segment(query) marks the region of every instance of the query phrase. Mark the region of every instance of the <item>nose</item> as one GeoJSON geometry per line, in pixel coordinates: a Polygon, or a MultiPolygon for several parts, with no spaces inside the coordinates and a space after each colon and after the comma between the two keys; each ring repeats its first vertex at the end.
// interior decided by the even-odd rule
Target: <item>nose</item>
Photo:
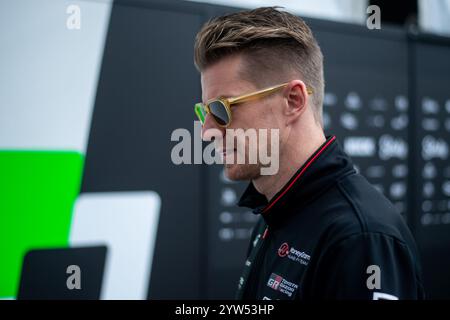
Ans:
{"type": "Polygon", "coordinates": [[[219,126],[217,124],[213,119],[211,115],[207,114],[205,118],[205,121],[202,127],[202,140],[205,141],[211,141],[219,137],[217,136],[223,137],[224,135],[225,130],[219,126]]]}

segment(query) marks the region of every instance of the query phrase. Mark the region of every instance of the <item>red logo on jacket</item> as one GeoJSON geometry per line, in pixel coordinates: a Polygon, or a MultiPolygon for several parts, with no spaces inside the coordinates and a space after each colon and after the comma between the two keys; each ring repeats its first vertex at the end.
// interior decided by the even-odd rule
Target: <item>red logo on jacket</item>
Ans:
{"type": "Polygon", "coordinates": [[[283,243],[278,250],[278,255],[281,257],[286,257],[288,255],[289,251],[289,247],[288,243],[283,243]]]}

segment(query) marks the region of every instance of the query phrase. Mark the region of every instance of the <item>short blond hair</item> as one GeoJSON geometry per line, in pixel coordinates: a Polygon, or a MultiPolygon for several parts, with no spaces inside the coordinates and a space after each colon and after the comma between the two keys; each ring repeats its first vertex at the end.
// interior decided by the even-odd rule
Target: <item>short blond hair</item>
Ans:
{"type": "Polygon", "coordinates": [[[320,48],[310,29],[302,19],[287,12],[281,11],[276,7],[265,7],[229,14],[215,18],[206,23],[198,33],[196,37],[194,49],[194,61],[197,68],[200,72],[224,57],[238,53],[243,54],[246,66],[242,76],[258,85],[273,85],[274,78],[278,81],[290,81],[285,77],[292,76],[293,72],[301,76],[305,83],[313,89],[313,95],[314,115],[317,122],[322,126],[322,107],[324,91],[323,62],[323,56],[320,48]]]}

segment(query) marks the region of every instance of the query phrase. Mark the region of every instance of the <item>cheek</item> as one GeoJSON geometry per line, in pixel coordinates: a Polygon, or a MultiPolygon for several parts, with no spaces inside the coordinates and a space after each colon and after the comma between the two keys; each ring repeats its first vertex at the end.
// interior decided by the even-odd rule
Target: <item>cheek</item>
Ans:
{"type": "Polygon", "coordinates": [[[249,105],[236,106],[232,111],[232,115],[233,119],[232,124],[232,128],[241,128],[245,129],[252,128],[258,129],[259,128],[278,128],[279,124],[277,120],[280,115],[275,113],[280,111],[268,104],[260,103],[247,104],[249,105]]]}
{"type": "Polygon", "coordinates": [[[252,106],[251,114],[249,114],[249,120],[253,125],[254,128],[272,128],[276,127],[276,123],[274,123],[274,119],[271,108],[269,105],[263,104],[259,104],[254,106],[252,106]]]}
{"type": "Polygon", "coordinates": [[[260,124],[260,128],[275,129],[280,128],[280,124],[278,111],[276,107],[269,106],[265,106],[259,114],[260,124]]]}
{"type": "Polygon", "coordinates": [[[230,129],[236,129],[240,128],[245,129],[257,127],[256,126],[258,122],[258,118],[257,120],[258,115],[257,111],[250,107],[245,105],[237,105],[232,111],[232,121],[230,129]]]}
{"type": "Polygon", "coordinates": [[[273,121],[273,122],[276,126],[282,128],[280,127],[284,126],[284,117],[282,107],[284,107],[280,104],[276,104],[278,105],[272,105],[271,108],[270,108],[273,121]]]}

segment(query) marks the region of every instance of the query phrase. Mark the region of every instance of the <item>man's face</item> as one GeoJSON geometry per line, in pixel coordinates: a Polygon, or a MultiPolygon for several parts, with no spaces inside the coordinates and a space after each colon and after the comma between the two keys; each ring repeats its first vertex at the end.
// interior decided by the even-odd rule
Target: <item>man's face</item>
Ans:
{"type": "MultiPolygon", "coordinates": [[[[248,143],[251,140],[242,135],[233,138],[234,142],[234,147],[230,148],[229,144],[226,144],[227,138],[232,138],[224,128],[219,127],[208,113],[202,130],[203,140],[211,140],[211,129],[219,130],[222,136],[223,142],[223,146],[218,151],[223,153],[225,168],[225,172],[228,178],[232,180],[253,180],[257,178],[261,175],[260,169],[261,165],[259,159],[256,164],[249,163],[249,152],[259,155],[259,148],[266,147],[270,155],[270,144],[271,130],[267,130],[267,139],[259,141],[259,135],[260,129],[280,129],[280,138],[282,134],[280,124],[282,96],[280,92],[258,99],[231,106],[232,120],[230,126],[226,129],[243,129],[246,133],[248,129],[256,129],[257,143],[248,143]],[[244,164],[237,164],[238,157],[242,157],[246,160],[244,164]],[[245,148],[237,148],[241,144],[245,148]]],[[[234,97],[262,89],[250,82],[242,79],[242,75],[244,59],[241,55],[233,55],[222,59],[205,70],[201,73],[202,97],[203,102],[219,97],[234,97]]],[[[276,85],[279,83],[274,83],[271,85],[276,85]]]]}

